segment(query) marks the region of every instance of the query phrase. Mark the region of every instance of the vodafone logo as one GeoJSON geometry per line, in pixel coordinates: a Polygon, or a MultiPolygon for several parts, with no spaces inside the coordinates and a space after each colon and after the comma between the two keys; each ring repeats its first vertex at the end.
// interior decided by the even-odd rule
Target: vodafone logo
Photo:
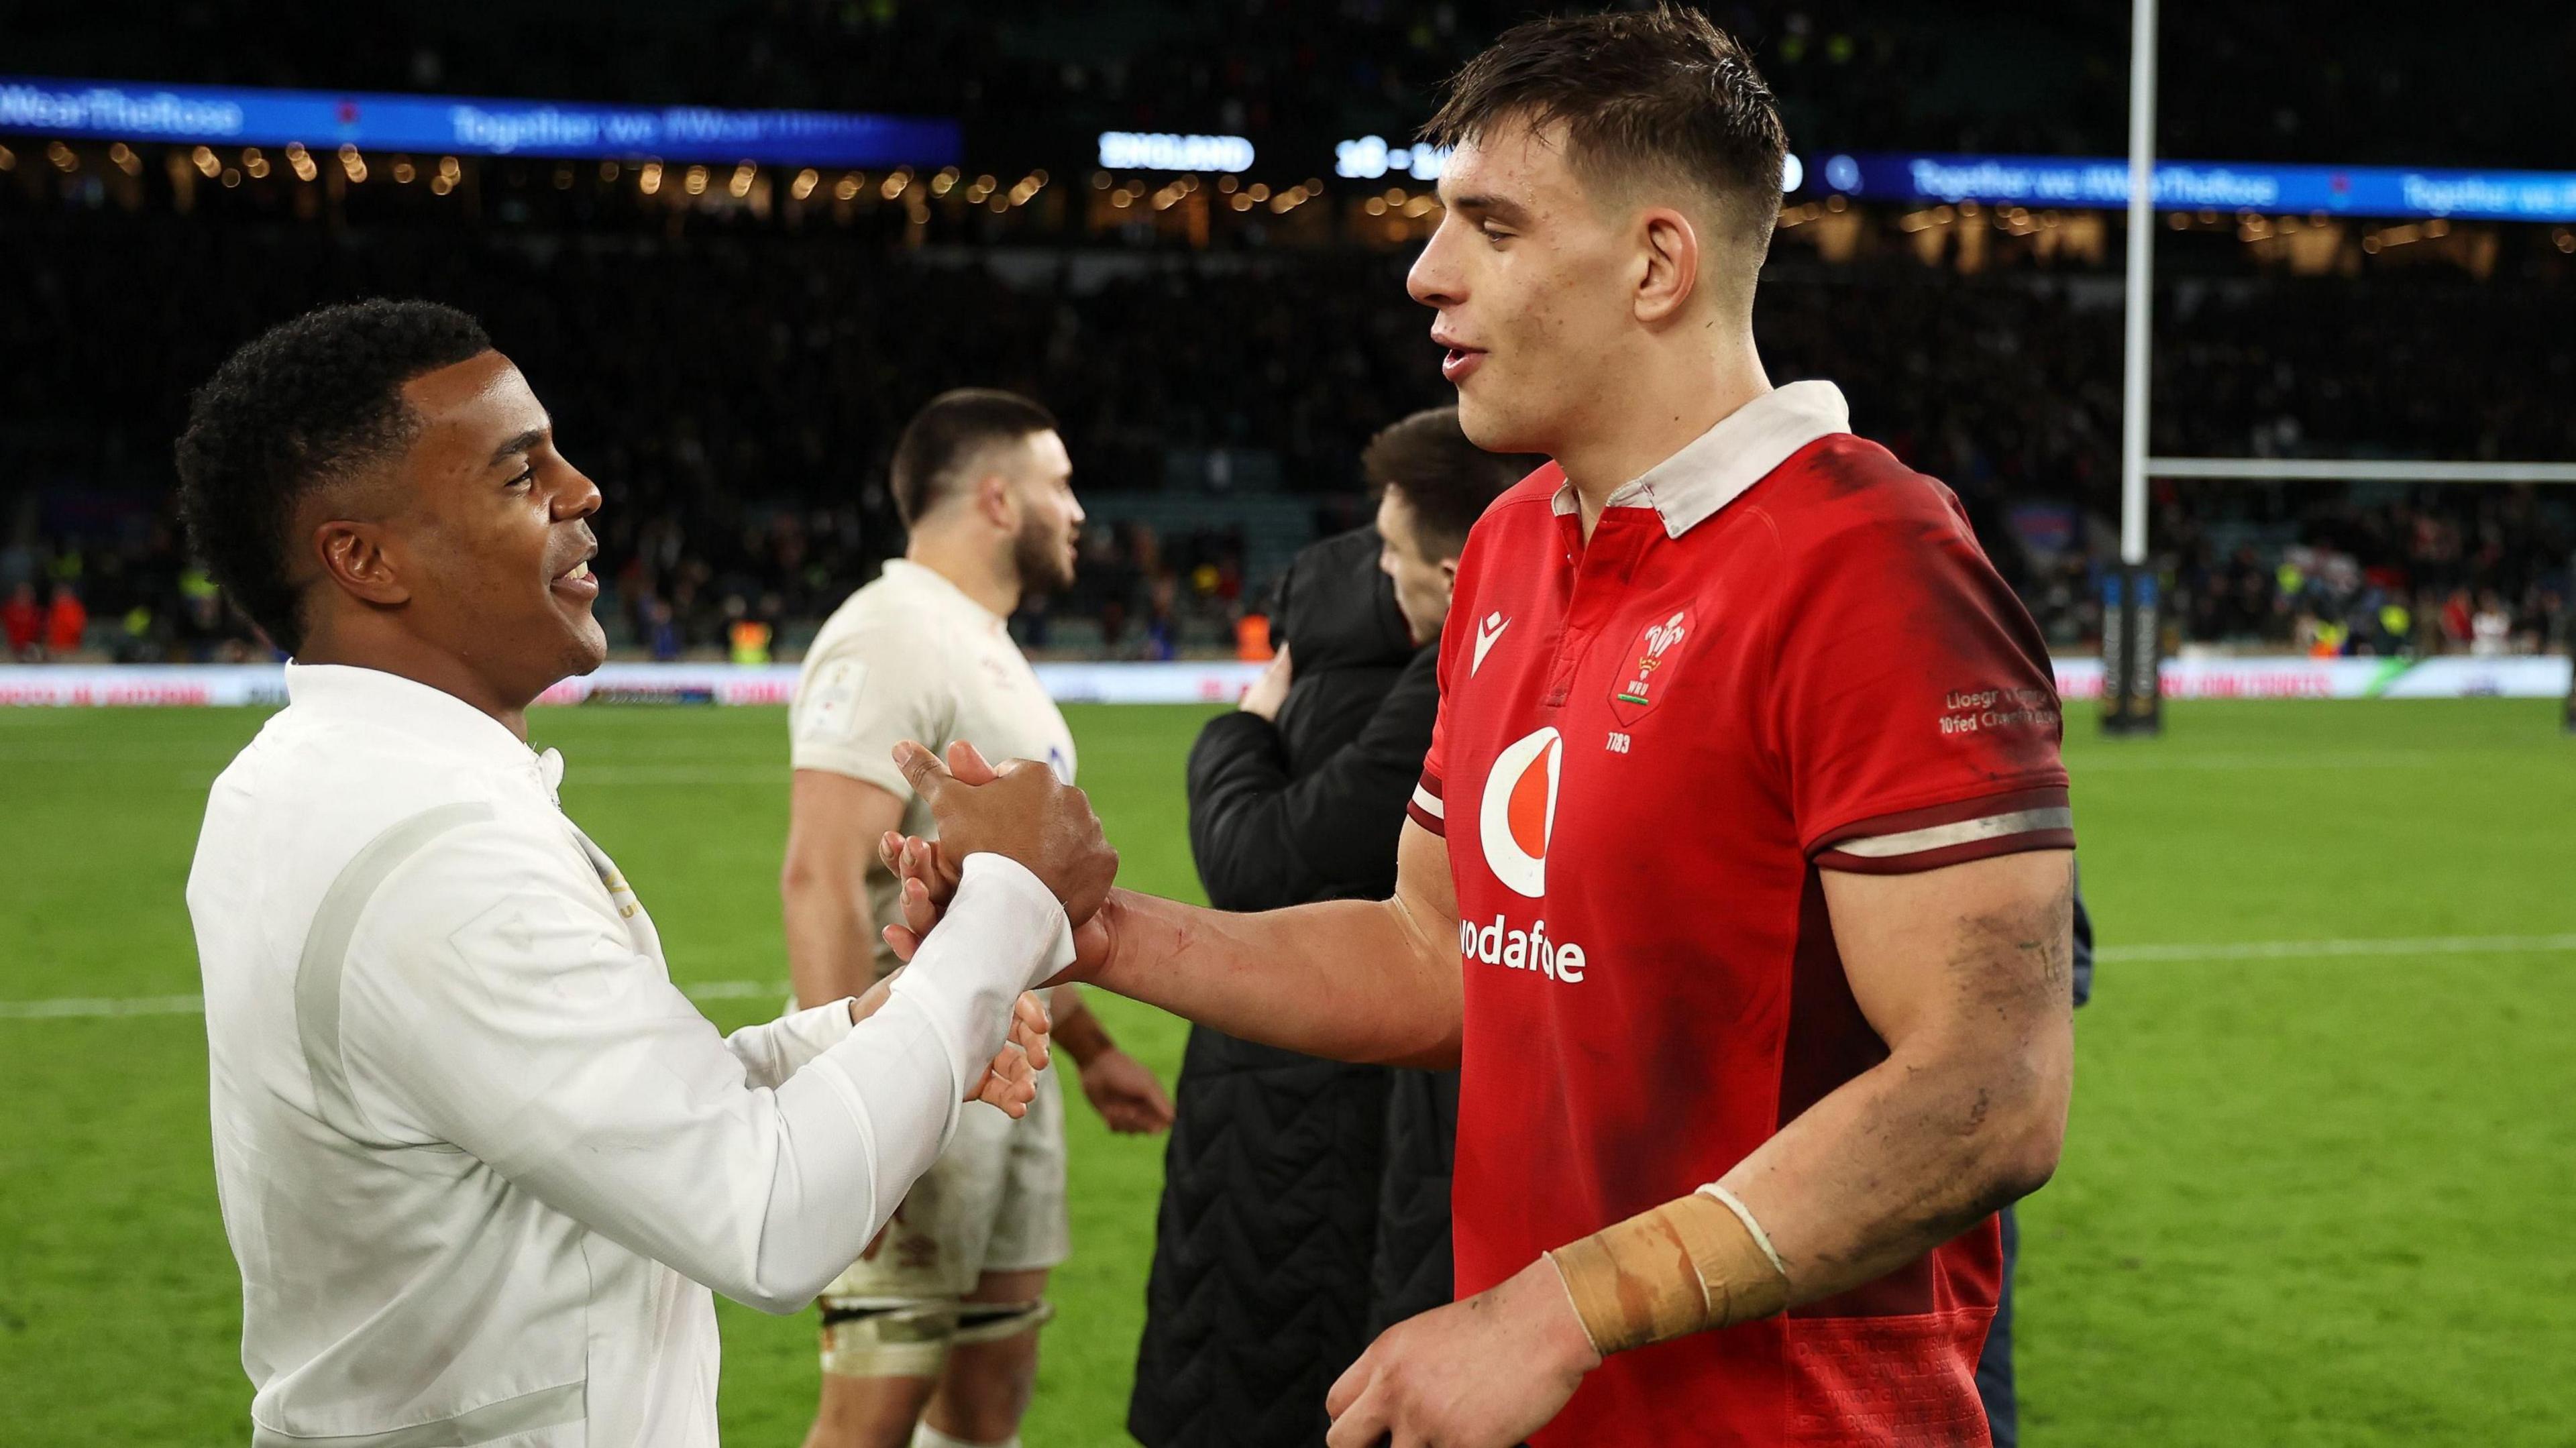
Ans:
{"type": "Polygon", "coordinates": [[[1545,726],[1502,749],[1487,775],[1480,807],[1480,836],[1486,863],[1500,882],[1524,897],[1537,898],[1544,894],[1546,858],[1558,795],[1563,749],[1558,729],[1545,726]]]}

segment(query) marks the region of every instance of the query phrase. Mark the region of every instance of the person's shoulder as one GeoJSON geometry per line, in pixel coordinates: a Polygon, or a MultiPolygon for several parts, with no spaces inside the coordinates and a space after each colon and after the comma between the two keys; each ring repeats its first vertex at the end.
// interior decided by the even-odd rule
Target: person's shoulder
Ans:
{"type": "Polygon", "coordinates": [[[1559,465],[1552,460],[1543,464],[1504,492],[1486,509],[1477,526],[1480,531],[1489,523],[1507,523],[1514,526],[1526,525],[1534,519],[1544,524],[1553,519],[1555,498],[1566,482],[1559,465]]]}
{"type": "Polygon", "coordinates": [[[1845,566],[1885,549],[1904,550],[1967,537],[1965,519],[1951,490],[1937,480],[1912,469],[1882,445],[1848,432],[1824,435],[1791,455],[1744,500],[1750,511],[1762,516],[1789,560],[1845,566]]]}
{"type": "Polygon", "coordinates": [[[1460,559],[1461,577],[1481,572],[1482,558],[1500,541],[1507,547],[1523,546],[1534,535],[1553,536],[1555,529],[1555,500],[1566,481],[1557,463],[1549,461],[1501,494],[1485,509],[1471,529],[1460,559]]]}
{"type": "Polygon", "coordinates": [[[806,652],[807,669],[825,658],[848,655],[883,657],[935,653],[949,625],[943,611],[925,606],[900,572],[890,571],[852,592],[827,618],[806,652]]]}

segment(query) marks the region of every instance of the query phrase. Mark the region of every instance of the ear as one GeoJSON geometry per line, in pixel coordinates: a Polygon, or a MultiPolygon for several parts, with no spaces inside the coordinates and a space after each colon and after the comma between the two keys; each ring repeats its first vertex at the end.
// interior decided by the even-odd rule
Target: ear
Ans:
{"type": "Polygon", "coordinates": [[[1013,495],[1008,479],[1000,473],[988,473],[976,480],[974,502],[979,515],[996,528],[1005,531],[1015,531],[1018,523],[1018,501],[1013,495]]]}
{"type": "Polygon", "coordinates": [[[372,605],[391,606],[406,603],[413,593],[388,550],[386,533],[378,523],[335,519],[318,526],[312,539],[326,579],[344,592],[372,605]]]}
{"type": "Polygon", "coordinates": [[[1637,319],[1652,326],[1679,316],[1694,296],[1701,259],[1700,240],[1690,220],[1682,212],[1665,206],[1647,209],[1640,217],[1645,268],[1633,301],[1637,319]]]}
{"type": "Polygon", "coordinates": [[[1457,557],[1453,556],[1442,560],[1439,566],[1443,587],[1444,595],[1454,595],[1454,590],[1459,561],[1457,557]]]}

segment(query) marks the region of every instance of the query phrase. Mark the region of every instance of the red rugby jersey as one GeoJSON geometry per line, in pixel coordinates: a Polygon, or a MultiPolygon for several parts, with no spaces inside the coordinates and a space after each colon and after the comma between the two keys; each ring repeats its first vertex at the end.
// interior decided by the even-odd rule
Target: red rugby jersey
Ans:
{"type": "MultiPolygon", "coordinates": [[[[2073,842],[2054,681],[2040,635],[1977,544],[1953,494],[1848,431],[1844,400],[1831,383],[1799,382],[1752,402],[1612,498],[1587,546],[1560,471],[1545,467],[1490,508],[1466,546],[1440,659],[1441,718],[1411,817],[1446,837],[1460,911],[1465,995],[1464,1067],[1454,1192],[1457,1287],[1462,1296],[1494,1285],[1548,1250],[1714,1181],[1794,1116],[1887,1055],[1850,993],[1823,902],[1818,869],[1901,872],[2073,842]]],[[[1999,1288],[1999,1238],[1992,1220],[1875,1283],[1774,1319],[1616,1355],[1534,1444],[1968,1444],[1988,1441],[1972,1377],[1999,1288]]]]}

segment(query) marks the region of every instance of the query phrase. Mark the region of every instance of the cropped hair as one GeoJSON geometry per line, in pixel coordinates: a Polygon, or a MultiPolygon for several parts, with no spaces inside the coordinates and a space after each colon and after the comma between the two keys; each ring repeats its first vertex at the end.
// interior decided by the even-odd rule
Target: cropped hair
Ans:
{"type": "Polygon", "coordinates": [[[1546,460],[1537,456],[1489,453],[1469,441],[1459,422],[1456,406],[1419,411],[1377,432],[1362,453],[1362,472],[1373,489],[1395,489],[1411,513],[1420,549],[1431,562],[1457,557],[1474,523],[1494,500],[1546,460]]]}
{"type": "Polygon", "coordinates": [[[492,350],[488,336],[471,316],[438,303],[378,299],[319,308],[272,328],[233,353],[192,397],[187,425],[175,444],[179,512],[193,549],[226,596],[276,647],[292,655],[304,642],[297,591],[288,578],[293,542],[288,536],[298,507],[314,491],[388,459],[407,446],[418,425],[399,393],[408,380],[492,350]]]}
{"type": "Polygon", "coordinates": [[[1757,267],[1777,219],[1788,140],[1772,93],[1742,43],[1695,11],[1666,3],[1645,10],[1537,19],[1509,29],[1451,78],[1443,104],[1424,129],[1424,140],[1445,147],[1476,140],[1500,124],[1521,123],[1538,130],[1562,124],[1568,162],[1586,180],[1620,181],[1658,174],[1698,185],[1720,202],[1734,242],[1751,247],[1757,267]]]}
{"type": "Polygon", "coordinates": [[[900,519],[910,528],[967,479],[963,475],[992,444],[1015,442],[1033,434],[1057,429],[1057,420],[1044,406],[1019,394],[999,389],[961,388],[934,397],[906,425],[898,441],[891,464],[891,489],[900,519]]]}

